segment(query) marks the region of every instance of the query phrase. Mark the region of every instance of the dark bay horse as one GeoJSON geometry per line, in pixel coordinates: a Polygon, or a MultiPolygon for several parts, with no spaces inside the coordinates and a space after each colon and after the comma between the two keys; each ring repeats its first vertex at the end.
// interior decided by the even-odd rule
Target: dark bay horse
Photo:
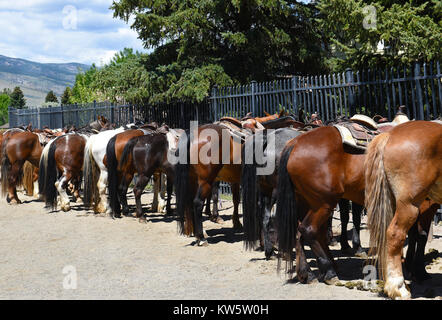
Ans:
{"type": "Polygon", "coordinates": [[[366,192],[365,203],[368,214],[368,225],[370,232],[371,253],[376,254],[381,275],[385,279],[384,292],[391,298],[406,299],[412,297],[405,283],[402,271],[401,256],[402,250],[407,234],[419,217],[419,207],[424,204],[427,198],[438,204],[442,203],[442,124],[426,121],[412,121],[400,125],[388,132],[377,136],[368,147],[365,163],[366,192]]]}
{"type": "Polygon", "coordinates": [[[63,211],[70,211],[70,200],[66,190],[70,182],[74,187],[74,195],[75,199],[79,199],[79,189],[82,179],[82,169],[84,157],[84,149],[87,141],[87,137],[76,133],[68,133],[53,140],[48,143],[43,150],[40,160],[39,167],[39,192],[42,196],[47,206],[53,209],[57,208],[57,191],[60,196],[60,206],[63,211]]]}
{"type": "Polygon", "coordinates": [[[133,190],[136,202],[136,217],[145,222],[145,217],[142,210],[141,197],[142,193],[151,177],[156,173],[164,173],[167,177],[167,198],[166,211],[168,215],[172,214],[170,203],[173,188],[174,174],[174,166],[169,161],[170,153],[174,154],[177,148],[178,136],[173,129],[166,133],[156,132],[146,135],[135,137],[128,141],[125,147],[119,164],[120,168],[129,167],[133,167],[137,175],[137,180],[133,190]],[[132,162],[129,166],[128,162],[132,162]]]}
{"type": "Polygon", "coordinates": [[[261,160],[274,161],[275,167],[273,171],[265,175],[257,175],[257,167],[265,166],[263,162],[259,164],[254,154],[249,155],[252,157],[251,161],[245,161],[246,154],[243,152],[241,182],[244,231],[245,245],[247,249],[254,249],[256,246],[256,241],[260,240],[261,247],[263,247],[265,253],[266,259],[269,259],[273,251],[273,241],[270,240],[269,232],[271,228],[271,210],[278,196],[276,190],[278,175],[278,166],[281,153],[288,141],[303,133],[302,131],[291,129],[293,128],[281,128],[266,134],[256,134],[246,138],[245,145],[250,145],[250,150],[255,150],[254,146],[257,145],[263,146],[257,150],[263,150],[264,154],[261,160]],[[267,139],[272,139],[272,143],[267,144],[267,139]]]}
{"type": "Polygon", "coordinates": [[[123,214],[126,215],[129,213],[129,208],[127,202],[127,190],[135,172],[135,169],[128,160],[124,166],[118,165],[126,145],[132,138],[153,133],[153,132],[159,128],[157,124],[152,123],[150,125],[135,129],[126,130],[113,136],[107,144],[106,151],[103,161],[107,169],[108,175],[108,182],[109,202],[113,217],[121,217],[121,204],[123,214]]]}
{"type": "Polygon", "coordinates": [[[2,196],[7,195],[7,199],[8,203],[21,203],[17,195],[16,186],[20,184],[23,172],[22,171],[25,161],[29,161],[33,166],[38,167],[40,158],[43,148],[41,142],[41,137],[34,133],[30,132],[17,132],[9,137],[6,141],[3,141],[2,149],[1,172],[2,196]]]}

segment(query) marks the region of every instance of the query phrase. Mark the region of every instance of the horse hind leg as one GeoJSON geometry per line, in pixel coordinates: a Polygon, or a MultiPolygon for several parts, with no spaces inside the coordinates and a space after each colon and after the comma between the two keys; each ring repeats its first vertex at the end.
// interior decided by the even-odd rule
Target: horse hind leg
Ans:
{"type": "Polygon", "coordinates": [[[363,258],[367,258],[367,256],[366,252],[362,248],[360,238],[361,222],[361,218],[364,207],[363,206],[356,203],[352,202],[352,214],[353,224],[352,243],[354,254],[355,256],[363,258]]]}
{"type": "Polygon", "coordinates": [[[142,205],[141,200],[141,196],[146,186],[149,181],[152,174],[151,173],[146,175],[142,174],[138,175],[137,181],[133,189],[136,205],[136,217],[140,219],[138,220],[141,222],[147,222],[147,221],[143,213],[142,205]]]}
{"type": "Polygon", "coordinates": [[[102,170],[101,169],[100,176],[97,183],[98,191],[98,198],[96,208],[96,212],[104,214],[105,213],[111,216],[112,216],[112,210],[107,200],[106,194],[107,180],[108,175],[106,171],[102,170]]]}
{"type": "Polygon", "coordinates": [[[12,164],[7,178],[8,180],[8,189],[7,202],[11,204],[21,204],[21,202],[18,197],[16,187],[19,181],[19,176],[21,173],[21,167],[22,163],[17,162],[13,164],[12,164]]]}
{"type": "Polygon", "coordinates": [[[242,229],[242,225],[239,219],[239,213],[240,193],[240,185],[237,183],[232,183],[231,186],[233,196],[234,210],[232,217],[233,223],[233,228],[237,230],[241,230],[242,229]]]}
{"type": "Polygon", "coordinates": [[[160,189],[160,180],[161,178],[159,173],[154,173],[153,178],[153,184],[154,182],[153,190],[153,194],[152,211],[154,212],[158,212],[159,201],[158,200],[158,196],[160,189]]]}
{"type": "Polygon", "coordinates": [[[205,201],[211,194],[211,184],[204,182],[206,183],[200,183],[197,192],[193,202],[194,208],[194,233],[197,240],[196,244],[199,246],[207,246],[208,244],[206,239],[204,235],[202,219],[202,214],[203,206],[205,201]]]}
{"type": "Polygon", "coordinates": [[[341,230],[340,241],[341,251],[345,254],[353,254],[351,248],[348,243],[347,228],[349,220],[349,213],[350,205],[349,200],[345,199],[341,199],[339,202],[339,208],[341,224],[341,230]]]}
{"type": "Polygon", "coordinates": [[[122,207],[122,211],[123,215],[128,216],[130,216],[129,212],[129,208],[127,200],[127,192],[129,185],[132,180],[133,176],[132,174],[123,174],[120,185],[119,186],[120,200],[122,207]]]}
{"type": "Polygon", "coordinates": [[[299,227],[302,236],[310,246],[317,259],[318,268],[321,276],[319,278],[327,284],[332,285],[338,281],[339,281],[335,270],[336,266],[328,248],[327,239],[327,223],[332,211],[333,206],[324,206],[315,211],[310,210],[299,227]]]}
{"type": "Polygon", "coordinates": [[[384,288],[384,292],[392,299],[407,299],[411,298],[411,294],[405,283],[404,277],[402,271],[402,251],[407,233],[417,219],[419,211],[417,207],[414,206],[406,201],[400,201],[396,201],[396,210],[392,220],[386,231],[387,245],[386,269],[385,272],[386,280],[384,288]]]}
{"type": "Polygon", "coordinates": [[[58,181],[55,182],[55,185],[60,196],[60,205],[61,209],[65,212],[70,211],[71,207],[70,206],[70,200],[66,190],[68,186],[68,184],[72,177],[70,173],[65,171],[58,181]]]}

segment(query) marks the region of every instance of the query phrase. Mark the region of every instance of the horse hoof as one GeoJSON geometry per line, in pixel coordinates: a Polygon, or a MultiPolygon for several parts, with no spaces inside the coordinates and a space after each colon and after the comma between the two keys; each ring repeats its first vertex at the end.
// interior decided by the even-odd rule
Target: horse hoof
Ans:
{"type": "Polygon", "coordinates": [[[197,246],[202,247],[207,247],[208,245],[208,244],[207,240],[198,240],[197,242],[197,246]]]}
{"type": "Polygon", "coordinates": [[[63,206],[61,207],[62,211],[67,212],[71,210],[71,207],[69,206],[63,206]]]}
{"type": "Polygon", "coordinates": [[[404,300],[411,299],[411,294],[403,278],[401,277],[390,277],[392,278],[388,278],[385,284],[384,289],[384,293],[390,298],[396,300],[404,300]]]}
{"type": "Polygon", "coordinates": [[[334,285],[338,283],[339,281],[339,279],[336,275],[335,277],[328,279],[324,279],[324,283],[326,283],[328,285],[334,285]]]}
{"type": "Polygon", "coordinates": [[[148,220],[144,217],[140,218],[139,219],[139,223],[142,223],[147,224],[148,222],[148,220]]]}
{"type": "Polygon", "coordinates": [[[355,253],[354,256],[357,257],[365,259],[369,258],[368,257],[367,253],[363,250],[362,249],[358,249],[355,253]]]}
{"type": "Polygon", "coordinates": [[[211,217],[210,220],[211,221],[218,224],[223,224],[224,222],[224,221],[221,217],[217,216],[219,217],[211,217]]]}

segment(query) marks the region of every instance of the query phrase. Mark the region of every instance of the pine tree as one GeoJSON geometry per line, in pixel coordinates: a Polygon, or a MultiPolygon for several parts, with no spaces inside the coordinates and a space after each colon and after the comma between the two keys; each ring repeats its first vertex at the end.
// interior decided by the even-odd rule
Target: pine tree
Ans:
{"type": "Polygon", "coordinates": [[[66,87],[61,97],[61,103],[62,105],[66,105],[70,103],[70,99],[72,95],[72,92],[70,87],[66,87]]]}
{"type": "Polygon", "coordinates": [[[46,104],[48,102],[53,102],[58,103],[58,100],[56,96],[52,90],[48,92],[46,96],[45,100],[46,104]]]}
{"type": "Polygon", "coordinates": [[[20,109],[25,108],[26,104],[26,99],[25,101],[24,95],[20,87],[15,87],[13,91],[10,96],[11,100],[11,106],[15,108],[20,109]]]}

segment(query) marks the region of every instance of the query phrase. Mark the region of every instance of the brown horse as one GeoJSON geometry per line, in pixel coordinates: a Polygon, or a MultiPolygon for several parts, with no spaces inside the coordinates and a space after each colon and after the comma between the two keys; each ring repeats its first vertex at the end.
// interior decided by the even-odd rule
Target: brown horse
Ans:
{"type": "Polygon", "coordinates": [[[70,200],[66,191],[68,184],[72,182],[75,201],[79,198],[79,185],[81,184],[83,159],[84,159],[84,149],[87,141],[87,137],[76,133],[69,133],[53,140],[44,147],[39,164],[39,191],[45,201],[47,207],[54,209],[57,207],[57,190],[60,196],[61,209],[64,211],[70,211],[70,200]]]}
{"type": "Polygon", "coordinates": [[[121,208],[120,203],[122,206],[122,211],[125,216],[129,213],[129,208],[127,202],[127,190],[131,181],[135,173],[135,169],[131,161],[126,161],[124,166],[118,165],[123,154],[124,148],[131,139],[136,137],[150,134],[159,128],[155,122],[140,128],[126,130],[113,136],[109,141],[106,148],[106,154],[103,160],[108,172],[108,180],[109,202],[113,217],[121,217],[121,208]]]}
{"type": "Polygon", "coordinates": [[[244,137],[257,130],[265,129],[267,123],[271,123],[272,128],[291,126],[295,121],[281,120],[280,126],[275,125],[274,121],[278,122],[276,118],[285,115],[284,110],[281,113],[261,118],[248,119],[245,126],[243,121],[240,128],[250,129],[248,134],[231,126],[236,120],[229,119],[212,124],[203,125],[186,134],[186,138],[180,140],[180,145],[178,149],[180,160],[175,166],[175,177],[177,205],[180,232],[187,235],[194,234],[197,245],[208,245],[203,233],[202,220],[202,211],[204,203],[212,194],[212,186],[217,181],[224,181],[230,183],[233,197],[234,209],[232,217],[234,229],[241,229],[242,225],[239,219],[238,209],[240,200],[241,152],[244,137]],[[253,131],[248,125],[254,125],[253,131]]]}
{"type": "Polygon", "coordinates": [[[328,284],[333,284],[338,280],[332,255],[328,247],[327,226],[333,211],[340,199],[344,198],[360,205],[364,205],[364,162],[365,158],[364,151],[343,144],[341,136],[336,127],[319,127],[299,136],[288,142],[281,156],[277,189],[278,194],[276,216],[277,222],[279,249],[288,259],[286,266],[292,273],[292,251],[296,244],[296,270],[299,281],[305,284],[317,280],[307,263],[304,251],[304,244],[308,244],[317,258],[320,280],[328,284]]]}
{"type": "MultiPolygon", "coordinates": [[[[145,222],[145,217],[143,214],[141,202],[141,195],[148,182],[153,175],[163,173],[167,176],[167,198],[166,211],[169,215],[172,213],[170,203],[172,193],[174,177],[174,167],[169,161],[169,154],[175,153],[179,135],[177,131],[170,129],[166,132],[155,132],[151,134],[132,138],[125,146],[119,165],[121,168],[128,167],[133,167],[137,174],[137,179],[134,188],[134,192],[136,203],[136,217],[145,222]]],[[[156,212],[156,207],[152,209],[156,212]]]]}
{"type": "Polygon", "coordinates": [[[368,215],[368,224],[370,232],[372,253],[377,253],[380,271],[385,280],[384,292],[391,298],[410,298],[411,294],[406,286],[402,272],[401,253],[407,233],[416,221],[419,214],[419,206],[428,198],[437,203],[442,203],[442,125],[437,123],[424,121],[412,121],[398,126],[389,132],[380,135],[373,140],[367,151],[365,178],[366,178],[366,204],[368,215]]]}
{"type": "Polygon", "coordinates": [[[1,170],[2,190],[2,196],[7,195],[7,199],[8,203],[21,203],[17,196],[16,187],[20,182],[22,175],[22,169],[25,161],[29,161],[33,166],[38,167],[41,153],[43,149],[41,144],[41,140],[37,134],[30,132],[19,132],[9,137],[7,141],[3,141],[2,152],[1,170]]]}

